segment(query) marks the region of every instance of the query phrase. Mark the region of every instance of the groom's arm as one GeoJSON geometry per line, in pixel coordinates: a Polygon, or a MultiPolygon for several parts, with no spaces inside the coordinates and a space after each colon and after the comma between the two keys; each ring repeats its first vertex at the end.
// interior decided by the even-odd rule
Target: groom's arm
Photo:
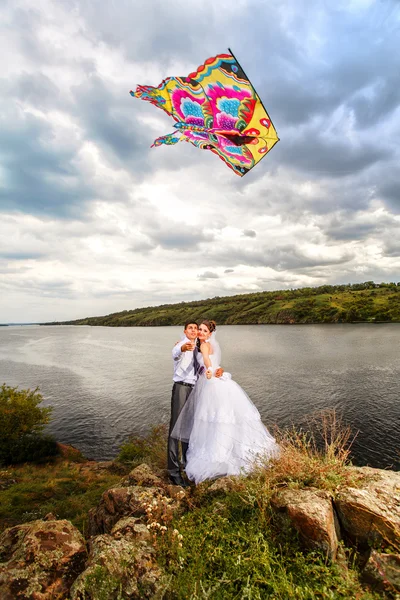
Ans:
{"type": "Polygon", "coordinates": [[[181,357],[183,352],[182,348],[184,345],[183,341],[182,340],[179,342],[173,347],[172,352],[172,356],[174,361],[178,361],[181,357]]]}
{"type": "Polygon", "coordinates": [[[180,340],[173,348],[172,351],[173,361],[177,361],[181,358],[183,353],[187,351],[193,351],[194,349],[194,343],[189,342],[184,340],[180,340]]]}

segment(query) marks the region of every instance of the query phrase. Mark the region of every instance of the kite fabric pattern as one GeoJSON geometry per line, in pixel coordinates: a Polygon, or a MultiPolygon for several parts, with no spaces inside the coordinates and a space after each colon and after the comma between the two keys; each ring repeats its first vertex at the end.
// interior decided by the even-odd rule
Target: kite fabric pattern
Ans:
{"type": "Polygon", "coordinates": [[[208,59],[197,70],[186,77],[170,77],[162,81],[158,87],[138,85],[135,91],[129,92],[132,96],[147,101],[163,110],[175,120],[175,132],[160,137],[155,140],[152,147],[175,144],[180,141],[189,142],[201,149],[209,150],[220,157],[237,175],[243,176],[263,158],[279,140],[273,124],[258,95],[235,57],[232,53],[218,55],[208,59]]]}

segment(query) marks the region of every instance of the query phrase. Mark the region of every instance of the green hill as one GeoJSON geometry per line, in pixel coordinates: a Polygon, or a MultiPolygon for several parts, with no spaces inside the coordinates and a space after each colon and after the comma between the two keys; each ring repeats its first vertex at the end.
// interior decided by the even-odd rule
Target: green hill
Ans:
{"type": "Polygon", "coordinates": [[[358,284],[328,285],[312,288],[305,288],[254,293],[214,298],[196,301],[127,310],[100,317],[89,317],[78,320],[45,324],[108,326],[151,326],[182,325],[189,319],[213,318],[220,324],[278,324],[378,322],[400,322],[400,283],[384,283],[376,284],[372,281],[358,284]]]}

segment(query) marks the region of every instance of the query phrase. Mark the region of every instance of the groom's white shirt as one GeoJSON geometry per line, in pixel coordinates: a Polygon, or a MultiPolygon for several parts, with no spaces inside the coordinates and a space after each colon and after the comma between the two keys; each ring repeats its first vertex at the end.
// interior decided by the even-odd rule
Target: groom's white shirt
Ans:
{"type": "Polygon", "coordinates": [[[173,382],[182,382],[191,384],[195,384],[197,380],[197,376],[195,373],[195,369],[193,351],[189,352],[182,352],[181,348],[186,343],[191,341],[185,337],[173,347],[172,353],[174,364],[174,371],[173,382]]]}

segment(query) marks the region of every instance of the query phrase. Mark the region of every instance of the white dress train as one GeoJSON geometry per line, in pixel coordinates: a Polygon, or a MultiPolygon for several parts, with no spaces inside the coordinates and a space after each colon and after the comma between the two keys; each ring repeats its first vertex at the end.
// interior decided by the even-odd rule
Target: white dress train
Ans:
{"type": "MultiPolygon", "coordinates": [[[[175,438],[188,442],[186,475],[197,484],[207,479],[212,479],[226,475],[236,475],[249,472],[257,461],[262,459],[264,463],[279,454],[279,448],[275,440],[263,424],[258,410],[241,387],[226,373],[220,378],[213,377],[208,380],[203,370],[181,413],[171,434],[175,438]]],[[[213,372],[219,367],[221,357],[219,346],[214,333],[210,341],[214,353],[210,356],[213,372]]],[[[198,351],[196,358],[201,367],[205,367],[202,355],[198,351]]]]}

